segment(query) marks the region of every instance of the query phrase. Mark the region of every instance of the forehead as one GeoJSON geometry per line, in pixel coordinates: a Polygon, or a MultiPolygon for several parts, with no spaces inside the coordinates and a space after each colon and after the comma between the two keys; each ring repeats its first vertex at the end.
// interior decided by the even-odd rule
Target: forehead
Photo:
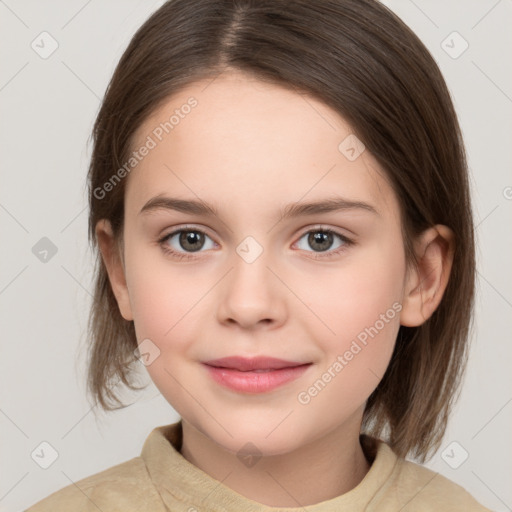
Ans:
{"type": "Polygon", "coordinates": [[[354,137],[351,126],[335,111],[310,95],[273,84],[239,73],[225,73],[211,79],[195,82],[166,100],[138,129],[134,138],[133,151],[145,145],[152,146],[128,177],[126,201],[140,209],[145,201],[156,195],[168,193],[189,197],[196,196],[216,206],[220,210],[228,207],[263,211],[291,201],[312,200],[334,194],[371,203],[379,210],[387,210],[396,216],[398,208],[397,201],[384,173],[375,159],[366,149],[354,159],[362,148],[354,137]]]}

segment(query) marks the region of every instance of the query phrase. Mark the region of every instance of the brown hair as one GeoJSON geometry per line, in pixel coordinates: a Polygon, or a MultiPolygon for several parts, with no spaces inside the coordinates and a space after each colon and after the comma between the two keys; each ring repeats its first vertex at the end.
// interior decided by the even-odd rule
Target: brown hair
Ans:
{"type": "Polygon", "coordinates": [[[106,411],[117,409],[112,402],[123,406],[114,389],[120,381],[131,389],[137,389],[132,381],[137,344],[133,323],[122,318],[95,240],[95,226],[100,219],[110,220],[117,240],[122,238],[125,182],[123,178],[103,200],[96,192],[129,157],[136,130],[169,96],[195,81],[231,70],[240,70],[258,78],[313,95],[342,115],[380,164],[393,187],[401,207],[404,245],[408,262],[415,262],[411,244],[415,236],[434,224],[444,224],[454,231],[456,238],[452,272],[443,299],[434,314],[421,327],[400,327],[393,355],[384,377],[367,401],[361,431],[386,439],[399,456],[411,455],[424,461],[430,452],[438,449],[445,431],[449,413],[458,393],[467,357],[467,345],[473,306],[475,270],[473,226],[466,161],[461,133],[447,87],[434,60],[420,40],[392,11],[373,0],[171,0],[158,9],[138,30],[120,60],[106,92],[93,132],[94,144],[88,177],[90,206],[89,238],[96,253],[96,281],[89,325],[91,341],[88,365],[88,390],[106,411]]]}

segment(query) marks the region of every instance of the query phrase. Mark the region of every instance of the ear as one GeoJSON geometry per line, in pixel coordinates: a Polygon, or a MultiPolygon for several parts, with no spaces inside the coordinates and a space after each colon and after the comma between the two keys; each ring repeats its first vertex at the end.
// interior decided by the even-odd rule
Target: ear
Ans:
{"type": "Polygon", "coordinates": [[[124,264],[119,246],[115,239],[110,222],[105,219],[101,219],[96,225],[95,231],[97,240],[108,275],[110,283],[121,313],[124,319],[129,321],[133,320],[133,316],[129,299],[128,289],[125,275],[124,264]]]}
{"type": "Polygon", "coordinates": [[[412,327],[421,325],[434,313],[440,302],[447,286],[452,266],[455,243],[453,230],[443,225],[437,225],[423,232],[413,245],[418,263],[417,269],[411,264],[408,270],[404,290],[400,320],[401,325],[412,327]]]}

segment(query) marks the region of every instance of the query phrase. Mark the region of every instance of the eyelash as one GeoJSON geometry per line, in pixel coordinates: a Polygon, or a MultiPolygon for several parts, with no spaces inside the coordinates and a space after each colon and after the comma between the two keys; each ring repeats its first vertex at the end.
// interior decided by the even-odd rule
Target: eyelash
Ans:
{"type": "MultiPolygon", "coordinates": [[[[315,228],[304,232],[299,238],[299,240],[309,233],[316,233],[331,234],[340,238],[343,243],[343,245],[334,250],[322,252],[307,251],[315,255],[310,257],[313,259],[324,259],[338,255],[349,247],[355,244],[355,242],[339,232],[326,228],[315,228]]],[[[175,235],[182,232],[191,232],[200,233],[206,236],[210,236],[206,232],[200,229],[191,227],[183,227],[167,234],[158,240],[158,243],[164,252],[165,253],[170,255],[177,260],[189,260],[196,259],[193,253],[181,252],[170,249],[166,242],[175,235]]]]}

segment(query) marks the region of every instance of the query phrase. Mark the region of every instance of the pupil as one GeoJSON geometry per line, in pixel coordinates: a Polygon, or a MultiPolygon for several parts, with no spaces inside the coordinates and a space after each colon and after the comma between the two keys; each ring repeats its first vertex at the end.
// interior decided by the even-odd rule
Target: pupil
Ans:
{"type": "Polygon", "coordinates": [[[332,234],[324,232],[315,232],[310,234],[308,238],[308,242],[312,248],[315,248],[315,244],[318,244],[319,251],[324,251],[328,249],[332,243],[332,234]]]}
{"type": "Polygon", "coordinates": [[[201,233],[190,231],[185,231],[180,234],[180,244],[183,249],[191,251],[196,251],[201,249],[203,240],[201,239],[203,238],[201,233]]]}

